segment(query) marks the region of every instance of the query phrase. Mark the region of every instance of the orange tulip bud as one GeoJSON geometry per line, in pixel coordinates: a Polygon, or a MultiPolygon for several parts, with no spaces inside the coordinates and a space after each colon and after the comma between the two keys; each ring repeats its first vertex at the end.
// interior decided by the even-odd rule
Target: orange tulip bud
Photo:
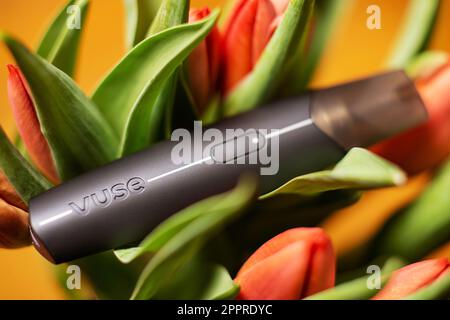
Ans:
{"type": "Polygon", "coordinates": [[[321,228],[296,228],[284,232],[268,241],[262,246],[247,260],[238,273],[235,280],[240,286],[239,300],[268,300],[272,299],[281,300],[301,299],[334,286],[335,276],[335,256],[330,239],[321,228]]]}
{"type": "Polygon", "coordinates": [[[448,64],[440,68],[429,77],[422,79],[416,81],[416,85],[421,95],[429,113],[429,118],[426,123],[405,133],[383,142],[373,147],[372,151],[398,165],[411,175],[416,174],[428,169],[433,168],[438,165],[450,155],[450,62],[448,64]]]}
{"type": "MultiPolygon", "coordinates": [[[[223,46],[224,62],[224,77],[223,90],[226,95],[230,91],[253,69],[269,40],[273,31],[271,26],[277,15],[276,9],[271,0],[242,0],[237,2],[230,16],[225,29],[223,46]]],[[[279,11],[283,7],[280,1],[279,11]]]]}
{"type": "Polygon", "coordinates": [[[58,182],[59,180],[49,146],[42,132],[36,112],[26,81],[18,68],[12,65],[8,65],[9,76],[8,77],[8,94],[13,113],[18,129],[19,133],[28,152],[32,160],[39,169],[54,183],[58,182]]]}
{"type": "Polygon", "coordinates": [[[4,172],[0,171],[0,248],[16,248],[28,245],[30,244],[30,238],[28,228],[28,219],[27,208],[25,204],[18,195],[3,173],[4,172]]]}
{"type": "Polygon", "coordinates": [[[450,271],[450,265],[447,258],[442,258],[440,259],[426,260],[406,266],[394,272],[386,285],[372,300],[398,300],[406,297],[430,285],[442,276],[448,276],[450,271]]]}
{"type": "Polygon", "coordinates": [[[289,4],[290,0],[271,0],[271,1],[274,6],[275,10],[278,16],[279,15],[283,15],[289,4]]]}
{"type": "MultiPolygon", "coordinates": [[[[188,76],[189,84],[196,104],[199,109],[199,113],[202,113],[205,109],[212,96],[217,88],[217,81],[219,72],[220,56],[221,37],[217,27],[214,27],[210,33],[206,38],[191,54],[187,62],[188,76]]],[[[191,9],[189,15],[189,21],[190,23],[198,21],[206,17],[210,14],[209,8],[204,8],[202,9],[191,9]]]]}

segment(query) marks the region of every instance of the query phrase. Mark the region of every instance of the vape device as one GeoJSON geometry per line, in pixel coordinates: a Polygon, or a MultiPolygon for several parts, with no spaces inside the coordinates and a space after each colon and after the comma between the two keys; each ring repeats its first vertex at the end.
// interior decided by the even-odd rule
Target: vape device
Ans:
{"type": "Polygon", "coordinates": [[[299,175],[319,170],[338,162],[352,146],[367,147],[420,124],[427,119],[427,112],[413,82],[400,70],[329,88],[306,93],[302,96],[268,105],[234,117],[226,119],[206,129],[216,134],[216,141],[202,141],[193,148],[204,151],[184,164],[174,157],[181,141],[164,141],[146,150],[121,159],[68,181],[32,199],[30,203],[30,227],[34,245],[41,254],[53,263],[61,263],[105,250],[123,247],[140,241],[155,227],[173,214],[198,201],[226,191],[235,186],[240,176],[248,171],[259,174],[260,194],[268,192],[299,175]],[[270,171],[266,163],[258,160],[258,155],[270,155],[276,170],[270,171]],[[228,129],[241,129],[237,135],[227,137],[228,129]]]}

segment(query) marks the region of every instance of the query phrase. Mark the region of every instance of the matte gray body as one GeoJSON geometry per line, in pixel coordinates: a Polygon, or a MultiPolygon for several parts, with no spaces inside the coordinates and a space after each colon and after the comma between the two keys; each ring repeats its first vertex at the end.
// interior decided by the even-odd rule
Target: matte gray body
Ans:
{"type": "MultiPolygon", "coordinates": [[[[35,198],[30,202],[31,224],[34,236],[41,246],[45,246],[54,263],[59,263],[109,249],[121,247],[141,240],[155,227],[164,220],[187,206],[207,197],[227,191],[233,187],[244,172],[253,172],[259,175],[259,165],[239,164],[234,165],[217,163],[211,164],[202,163],[190,166],[176,165],[171,161],[171,152],[177,142],[167,141],[158,144],[149,149],[116,161],[108,165],[75,178],[35,198]],[[131,193],[127,199],[114,201],[106,207],[93,206],[91,197],[89,200],[90,212],[83,215],[73,211],[64,215],[71,208],[68,203],[75,202],[81,205],[85,196],[97,194],[100,200],[103,196],[102,190],[120,183],[126,183],[134,177],[141,177],[145,182],[145,191],[138,193],[131,193]]],[[[332,164],[342,157],[345,151],[325,135],[312,123],[279,136],[279,173],[274,176],[261,176],[261,193],[267,192],[298,175],[320,169],[332,164]]],[[[296,99],[295,103],[285,102],[270,108],[261,108],[249,113],[222,122],[214,127],[222,131],[228,128],[257,129],[280,129],[310,119],[309,97],[305,96],[302,100],[296,99]]]]}
{"type": "MultiPolygon", "coordinates": [[[[124,158],[80,176],[30,200],[30,224],[35,246],[46,258],[55,263],[65,262],[91,254],[136,243],[141,240],[161,222],[187,206],[207,197],[229,190],[237,183],[239,176],[246,172],[253,172],[259,174],[260,165],[240,164],[233,165],[220,163],[211,164],[199,163],[187,165],[175,165],[171,160],[171,151],[178,142],[167,141],[158,144],[149,149],[124,158]],[[107,207],[93,206],[91,195],[95,193],[100,200],[103,188],[109,190],[118,184],[123,183],[125,187],[131,179],[130,191],[127,199],[123,197],[112,201],[107,207]],[[88,197],[90,212],[77,212],[68,204],[74,202],[82,207],[84,197],[88,197]],[[139,181],[144,181],[145,189],[141,188],[139,181]]],[[[274,176],[260,176],[260,193],[268,192],[299,175],[323,169],[341,159],[345,152],[345,147],[337,143],[316,126],[311,117],[313,104],[310,99],[320,92],[309,93],[299,98],[277,103],[273,106],[260,108],[216,124],[213,127],[223,131],[230,128],[253,129],[281,129],[279,136],[279,172],[274,176]]]]}

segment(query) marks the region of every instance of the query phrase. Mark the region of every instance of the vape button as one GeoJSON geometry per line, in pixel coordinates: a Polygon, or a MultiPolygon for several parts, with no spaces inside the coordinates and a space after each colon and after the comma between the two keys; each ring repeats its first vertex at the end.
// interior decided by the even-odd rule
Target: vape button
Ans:
{"type": "Polygon", "coordinates": [[[253,154],[255,154],[260,150],[266,145],[266,138],[256,130],[252,129],[248,129],[244,134],[237,136],[218,144],[211,148],[211,157],[215,163],[240,163],[245,164],[245,158],[253,154]]]}

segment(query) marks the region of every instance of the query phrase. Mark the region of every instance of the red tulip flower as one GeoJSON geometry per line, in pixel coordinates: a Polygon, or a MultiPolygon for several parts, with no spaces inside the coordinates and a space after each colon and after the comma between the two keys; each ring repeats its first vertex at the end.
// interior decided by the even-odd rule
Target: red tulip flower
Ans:
{"type": "Polygon", "coordinates": [[[450,264],[447,258],[443,258],[437,259],[423,261],[409,265],[400,269],[393,273],[387,284],[385,286],[372,300],[398,300],[406,297],[430,285],[437,280],[445,276],[450,276],[450,264]]]}
{"type": "Polygon", "coordinates": [[[330,239],[321,228],[296,228],[284,232],[268,241],[262,246],[247,260],[238,273],[235,280],[240,286],[240,292],[237,298],[243,300],[284,300],[301,299],[334,286],[335,276],[335,256],[330,239]]]}
{"type": "Polygon", "coordinates": [[[230,16],[224,30],[223,53],[224,76],[223,91],[225,95],[232,90],[254,67],[270,39],[276,26],[288,5],[289,0],[239,0],[235,5],[230,16]]]}
{"type": "Polygon", "coordinates": [[[433,168],[445,160],[450,154],[450,62],[426,78],[417,80],[416,85],[421,95],[429,113],[429,118],[426,123],[405,133],[383,142],[373,147],[372,150],[383,157],[398,165],[411,175],[419,173],[425,170],[433,168]]]}
{"type": "MultiPolygon", "coordinates": [[[[206,38],[191,54],[187,62],[188,76],[189,85],[196,105],[200,114],[204,111],[217,88],[217,81],[219,73],[220,59],[220,47],[221,37],[218,29],[215,26],[206,38]]],[[[210,14],[209,8],[197,9],[194,8],[190,10],[189,19],[190,23],[201,20],[210,14]]]]}
{"type": "Polygon", "coordinates": [[[54,163],[48,143],[43,134],[40,125],[27,83],[19,69],[12,65],[8,65],[9,76],[8,77],[8,94],[13,113],[19,133],[28,152],[32,160],[39,170],[41,170],[48,179],[55,183],[59,181],[58,175],[54,163]]]}
{"type": "Polygon", "coordinates": [[[29,245],[31,241],[28,228],[28,218],[27,207],[16,192],[2,171],[0,169],[0,248],[9,248],[7,249],[17,248],[29,245]]]}

